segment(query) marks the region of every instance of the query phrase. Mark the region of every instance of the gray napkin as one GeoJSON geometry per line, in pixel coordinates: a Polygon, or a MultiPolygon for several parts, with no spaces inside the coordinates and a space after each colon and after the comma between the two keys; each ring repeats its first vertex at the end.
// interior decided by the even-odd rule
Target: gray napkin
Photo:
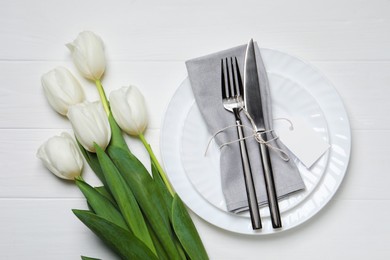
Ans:
{"type": "MultiPolygon", "coordinates": [[[[243,66],[245,57],[246,45],[242,45],[234,48],[187,61],[186,64],[190,81],[196,102],[204,119],[211,135],[224,128],[235,124],[234,115],[223,108],[221,94],[221,59],[225,57],[236,56],[240,67],[241,75],[243,76],[243,66]]],[[[220,161],[222,187],[228,211],[237,213],[248,209],[246,193],[238,141],[222,147],[220,161]]],[[[287,152],[291,159],[287,162],[282,159],[276,151],[270,149],[270,154],[278,198],[282,198],[294,192],[301,190],[305,188],[304,184],[297,168],[292,159],[293,157],[285,146],[277,139],[272,145],[282,149],[287,152]]],[[[255,184],[259,205],[267,204],[267,197],[265,188],[258,143],[252,137],[246,140],[252,172],[255,184]]],[[[271,100],[267,77],[259,49],[256,44],[256,56],[260,82],[263,87],[261,89],[263,97],[267,97],[263,101],[266,125],[268,129],[272,129],[272,121],[271,100]]],[[[216,144],[221,145],[238,139],[236,127],[231,127],[218,134],[215,138],[216,144]]],[[[243,111],[241,117],[243,125],[251,126],[243,111]]],[[[250,129],[244,129],[245,136],[249,136],[253,134],[250,129]]],[[[273,133],[268,133],[268,138],[274,138],[273,133]]]]}

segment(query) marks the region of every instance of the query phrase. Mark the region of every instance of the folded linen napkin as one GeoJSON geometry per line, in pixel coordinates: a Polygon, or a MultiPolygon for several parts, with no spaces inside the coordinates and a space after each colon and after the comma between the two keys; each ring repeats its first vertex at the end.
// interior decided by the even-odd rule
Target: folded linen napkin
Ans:
{"type": "MultiPolygon", "coordinates": [[[[234,115],[223,108],[221,95],[221,59],[227,57],[236,56],[240,67],[241,75],[243,76],[243,67],[245,56],[246,44],[223,51],[186,61],[186,65],[191,85],[196,101],[210,133],[213,134],[224,128],[235,124],[234,115]]],[[[222,187],[228,211],[237,213],[248,209],[248,206],[238,141],[222,147],[220,161],[222,187]]],[[[304,184],[297,168],[292,159],[285,162],[275,150],[269,148],[277,194],[279,199],[284,197],[294,192],[304,189],[304,184]]],[[[267,197],[265,188],[259,148],[259,145],[253,137],[246,139],[246,142],[259,205],[263,205],[267,203],[267,197]]],[[[265,68],[263,64],[259,48],[256,46],[256,57],[262,96],[266,98],[263,101],[266,125],[268,129],[272,129],[272,123],[271,98],[265,68]]],[[[218,146],[238,139],[236,127],[230,127],[214,137],[218,146]]],[[[280,140],[276,139],[276,141],[271,143],[272,145],[282,149],[292,158],[294,158],[280,140]]],[[[250,123],[242,110],[241,115],[242,123],[247,126],[251,127],[250,123]]],[[[253,133],[250,129],[244,128],[245,135],[250,137],[253,133]]],[[[276,136],[271,132],[268,135],[268,140],[276,136]]]]}

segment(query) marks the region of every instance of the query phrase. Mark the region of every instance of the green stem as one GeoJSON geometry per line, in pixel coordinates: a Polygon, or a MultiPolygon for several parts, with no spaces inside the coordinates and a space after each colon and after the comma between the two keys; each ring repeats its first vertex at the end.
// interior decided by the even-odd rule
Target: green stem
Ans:
{"type": "Polygon", "coordinates": [[[98,90],[99,95],[105,111],[108,114],[106,115],[110,115],[110,110],[106,95],[105,94],[100,78],[95,81],[95,84],[98,90]]]}
{"type": "Polygon", "coordinates": [[[80,175],[75,177],[75,182],[76,180],[83,181],[85,182],[82,176],[80,175]]]}
{"type": "Polygon", "coordinates": [[[138,135],[140,139],[147,150],[154,164],[157,168],[160,175],[168,190],[173,197],[174,193],[174,192],[169,182],[165,173],[157,159],[151,147],[147,141],[146,140],[143,134],[142,133],[138,135]]]}

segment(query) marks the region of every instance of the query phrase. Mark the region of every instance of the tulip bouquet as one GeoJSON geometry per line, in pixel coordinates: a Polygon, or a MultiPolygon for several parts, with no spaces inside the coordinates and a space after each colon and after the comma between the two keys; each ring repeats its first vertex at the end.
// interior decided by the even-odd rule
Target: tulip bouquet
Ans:
{"type": "MultiPolygon", "coordinates": [[[[70,134],[66,133],[50,138],[39,149],[37,155],[48,169],[58,177],[74,181],[86,198],[89,210],[73,210],[74,214],[115,252],[123,259],[209,259],[195,227],[181,199],[173,190],[160,164],[143,134],[147,124],[147,118],[144,98],[138,89],[133,86],[121,88],[110,93],[110,102],[108,102],[102,85],[101,78],[105,70],[105,59],[103,41],[92,32],[81,32],[75,41],[67,45],[77,68],[82,75],[95,83],[100,96],[100,101],[88,102],[78,80],[65,68],[59,67],[43,75],[42,82],[45,94],[51,106],[59,113],[69,118],[76,138],[74,140],[70,134]],[[151,174],[147,169],[134,155],[125,142],[122,131],[141,140],[150,156],[151,166],[151,174]],[[81,176],[83,165],[82,155],[101,181],[102,186],[92,188],[81,176]]],[[[83,255],[81,259],[92,259],[83,255]]]]}

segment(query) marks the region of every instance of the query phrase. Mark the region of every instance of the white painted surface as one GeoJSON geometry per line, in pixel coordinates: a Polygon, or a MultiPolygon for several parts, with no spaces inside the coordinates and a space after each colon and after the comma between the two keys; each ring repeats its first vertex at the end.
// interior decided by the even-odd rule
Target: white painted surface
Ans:
{"type": "MultiPolygon", "coordinates": [[[[185,60],[244,43],[252,37],[258,41],[261,47],[276,49],[304,59],[320,69],[334,84],[345,104],[352,126],[352,156],[346,178],[332,201],[308,223],[290,231],[263,237],[241,236],[215,228],[193,214],[192,215],[212,259],[390,259],[390,217],[390,122],[389,118],[390,106],[390,2],[385,0],[271,1],[244,1],[171,0],[117,1],[1,0],[0,5],[0,211],[0,259],[79,259],[80,254],[107,259],[115,259],[96,237],[73,216],[70,209],[87,207],[81,193],[71,184],[63,181],[50,174],[35,157],[36,150],[43,141],[65,129],[70,132],[70,124],[51,110],[43,95],[39,76],[57,65],[64,65],[76,72],[64,44],[74,39],[79,32],[85,29],[93,30],[103,38],[107,47],[108,69],[103,82],[107,92],[123,85],[134,84],[141,88],[146,98],[150,115],[150,126],[146,135],[156,152],[159,148],[160,125],[165,108],[175,90],[186,75],[185,60]]],[[[147,164],[148,158],[138,140],[128,139],[134,151],[147,164]]],[[[81,80],[90,100],[98,98],[94,88],[89,82],[81,80]]],[[[98,183],[91,170],[85,170],[85,178],[94,183],[98,183]]]]}

